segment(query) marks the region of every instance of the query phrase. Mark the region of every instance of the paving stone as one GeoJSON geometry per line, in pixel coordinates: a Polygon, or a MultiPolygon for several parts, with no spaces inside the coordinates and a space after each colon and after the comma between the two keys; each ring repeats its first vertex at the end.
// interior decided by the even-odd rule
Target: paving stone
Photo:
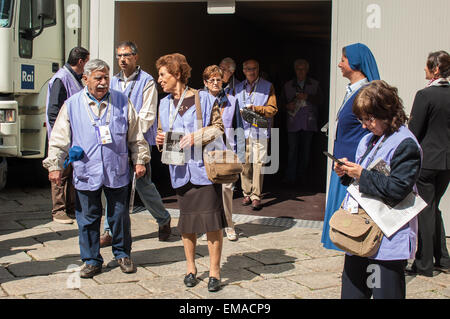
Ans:
{"type": "Polygon", "coordinates": [[[136,265],[144,265],[158,263],[173,262],[178,261],[185,260],[184,250],[183,246],[176,246],[172,247],[169,247],[139,251],[133,250],[131,256],[136,265]]]}
{"type": "Polygon", "coordinates": [[[34,261],[16,264],[9,265],[8,269],[14,276],[19,277],[25,277],[41,275],[47,275],[63,271],[65,271],[67,267],[62,263],[54,260],[48,261],[34,261]]]}
{"type": "Polygon", "coordinates": [[[66,289],[64,290],[57,290],[49,292],[33,294],[29,294],[25,296],[27,300],[28,299],[87,299],[89,298],[78,290],[66,289]]]}
{"type": "Polygon", "coordinates": [[[246,288],[241,287],[238,285],[233,284],[231,285],[227,285],[222,287],[220,291],[214,292],[208,292],[206,284],[205,287],[199,287],[198,285],[190,290],[188,291],[197,295],[203,299],[240,299],[238,300],[247,299],[263,299],[262,296],[246,288]]]}
{"type": "Polygon", "coordinates": [[[447,288],[443,289],[440,293],[447,298],[450,298],[450,288],[447,288]]]}
{"type": "Polygon", "coordinates": [[[313,270],[321,272],[342,272],[344,264],[344,257],[343,255],[341,256],[330,257],[322,258],[318,258],[310,260],[301,261],[298,263],[300,263],[304,266],[313,270]]]}
{"type": "Polygon", "coordinates": [[[428,291],[438,290],[442,290],[444,288],[440,285],[435,284],[429,280],[425,280],[423,276],[418,276],[414,278],[406,285],[406,292],[407,296],[428,291]]]}
{"type": "Polygon", "coordinates": [[[4,267],[0,267],[0,281],[6,281],[14,279],[14,276],[4,267]]]}
{"type": "Polygon", "coordinates": [[[230,255],[222,257],[222,268],[227,269],[232,269],[249,268],[253,267],[262,266],[263,264],[255,260],[243,255],[237,254],[233,254],[235,255],[230,255]]]}
{"type": "MultiPolygon", "coordinates": [[[[180,292],[190,289],[185,286],[183,281],[184,277],[184,272],[182,275],[174,276],[156,277],[150,280],[140,281],[138,284],[153,294],[158,294],[172,292],[180,292]]],[[[199,281],[196,287],[201,287],[206,290],[207,285],[204,281],[199,280],[199,281]]]]}
{"type": "MultiPolygon", "coordinates": [[[[245,269],[229,269],[223,268],[220,273],[221,277],[221,281],[224,285],[239,284],[243,282],[251,282],[260,280],[264,279],[260,276],[252,272],[245,269]]],[[[208,281],[208,275],[207,273],[204,279],[204,280],[208,281]]]]}
{"type": "Polygon", "coordinates": [[[241,287],[246,288],[253,291],[258,294],[266,298],[277,298],[282,294],[288,294],[288,292],[295,293],[297,289],[302,289],[300,285],[296,283],[283,278],[276,278],[274,279],[269,279],[260,281],[250,282],[252,283],[246,282],[240,284],[241,287]]]}
{"type": "Polygon", "coordinates": [[[310,273],[299,275],[288,277],[288,279],[298,283],[311,289],[321,289],[333,287],[341,285],[341,273],[335,273],[323,272],[317,273],[313,272],[310,273]]]}
{"type": "Polygon", "coordinates": [[[2,223],[0,223],[0,231],[11,230],[20,230],[25,229],[25,227],[17,222],[13,220],[5,220],[7,221],[2,221],[2,223]]]}
{"type": "Polygon", "coordinates": [[[188,291],[178,291],[176,292],[173,291],[169,292],[146,296],[146,298],[153,299],[199,299],[201,298],[192,293],[188,291]]]}
{"type": "Polygon", "coordinates": [[[310,290],[308,295],[302,298],[305,299],[341,299],[341,288],[340,286],[338,287],[334,287],[323,289],[314,290],[310,290]]]}
{"type": "Polygon", "coordinates": [[[4,300],[7,299],[25,299],[25,297],[23,296],[8,296],[4,297],[0,297],[0,299],[4,300]]]}
{"type": "Polygon", "coordinates": [[[448,297],[443,294],[442,295],[442,291],[424,291],[426,292],[422,292],[414,294],[407,294],[406,299],[448,299],[448,297]]]}
{"type": "Polygon", "coordinates": [[[96,281],[100,284],[124,283],[129,282],[137,282],[143,280],[150,279],[155,277],[155,275],[143,267],[136,267],[136,273],[126,274],[121,271],[120,266],[112,269],[103,271],[101,274],[95,276],[94,279],[96,281]]]}
{"type": "Polygon", "coordinates": [[[423,277],[423,279],[424,279],[438,285],[445,287],[450,287],[450,274],[440,273],[439,275],[432,277],[423,277]]]}
{"type": "Polygon", "coordinates": [[[31,294],[45,292],[50,292],[54,290],[58,290],[70,288],[77,288],[81,286],[82,288],[93,287],[97,287],[98,285],[93,279],[81,279],[78,273],[63,273],[59,274],[46,276],[38,276],[23,278],[18,278],[15,280],[4,283],[2,283],[2,287],[8,294],[13,296],[31,294]]]}
{"type": "Polygon", "coordinates": [[[48,234],[56,234],[49,228],[37,228],[33,229],[23,229],[12,232],[8,231],[0,231],[0,241],[4,241],[20,239],[27,238],[35,238],[41,235],[48,234]]]}
{"type": "Polygon", "coordinates": [[[32,238],[27,237],[29,238],[22,238],[12,239],[5,241],[0,242],[0,249],[4,250],[8,249],[12,251],[25,250],[37,249],[38,248],[43,247],[43,244],[32,238]]]}
{"type": "Polygon", "coordinates": [[[308,259],[315,258],[321,258],[337,256],[341,256],[345,254],[345,253],[331,249],[327,249],[321,246],[319,247],[309,248],[299,247],[288,249],[289,252],[293,251],[294,252],[301,253],[308,257],[311,257],[308,259]]]}
{"type": "Polygon", "coordinates": [[[248,257],[266,265],[283,263],[294,262],[297,260],[295,257],[287,255],[285,250],[277,249],[266,249],[264,250],[255,252],[245,253],[244,252],[244,256],[248,257]]]}
{"type": "Polygon", "coordinates": [[[253,267],[249,268],[250,271],[259,275],[265,279],[285,277],[303,274],[307,274],[312,272],[310,269],[298,263],[285,263],[281,264],[273,265],[268,265],[253,267]]]}
{"type": "Polygon", "coordinates": [[[73,257],[78,256],[80,255],[80,251],[79,246],[75,246],[71,245],[72,246],[60,247],[44,247],[29,251],[28,253],[36,260],[48,260],[73,256],[73,257]]]}
{"type": "Polygon", "coordinates": [[[6,297],[7,296],[6,292],[2,289],[0,287],[0,297],[6,297]]]}
{"type": "Polygon", "coordinates": [[[12,251],[3,249],[1,250],[0,251],[0,264],[9,264],[25,262],[30,261],[33,259],[23,251],[12,251]]]}
{"type": "Polygon", "coordinates": [[[118,284],[106,284],[97,286],[85,287],[83,286],[80,288],[81,292],[93,299],[123,299],[140,298],[149,294],[149,292],[137,284],[135,283],[122,283],[118,284]]]}
{"type": "MultiPolygon", "coordinates": [[[[169,276],[178,276],[186,273],[186,261],[182,261],[159,264],[154,264],[144,267],[149,271],[157,275],[162,277],[169,276]]],[[[200,259],[196,259],[196,265],[198,274],[208,271],[209,267],[209,263],[207,266],[200,262],[200,259]]]]}

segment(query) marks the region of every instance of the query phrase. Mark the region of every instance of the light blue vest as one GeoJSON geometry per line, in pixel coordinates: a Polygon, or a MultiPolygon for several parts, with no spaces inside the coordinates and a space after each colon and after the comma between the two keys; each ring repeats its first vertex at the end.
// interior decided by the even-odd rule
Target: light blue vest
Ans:
{"type": "Polygon", "coordinates": [[[49,122],[48,117],[48,109],[50,93],[53,84],[56,79],[60,79],[65,87],[67,94],[67,98],[69,98],[83,89],[83,88],[80,84],[70,71],[66,69],[66,65],[58,70],[49,82],[48,86],[46,104],[46,123],[48,135],[49,139],[51,134],[52,129],[49,122]]]}
{"type": "MultiPolygon", "coordinates": [[[[261,78],[259,78],[256,89],[251,95],[245,89],[245,85],[248,81],[243,81],[236,86],[236,94],[235,96],[238,100],[239,105],[240,109],[244,108],[247,104],[251,104],[257,106],[262,106],[266,105],[269,97],[270,91],[272,84],[269,82],[261,78]]],[[[269,119],[269,125],[268,129],[258,128],[253,127],[250,123],[244,121],[245,138],[250,138],[254,139],[261,138],[270,138],[270,131],[272,120],[273,119],[269,119]]]]}
{"type": "MultiPolygon", "coordinates": [[[[185,165],[169,165],[169,170],[171,178],[171,184],[174,189],[179,188],[190,182],[195,185],[209,185],[213,183],[208,179],[204,165],[202,155],[202,148],[193,146],[190,152],[186,152],[185,165]]],[[[193,133],[199,129],[197,125],[196,107],[193,105],[181,116],[177,113],[175,118],[172,131],[175,132],[193,133]]],[[[175,106],[169,101],[174,99],[170,94],[161,100],[159,110],[161,127],[164,132],[169,132],[169,122],[170,112],[175,113],[175,106]]],[[[200,102],[202,111],[203,128],[211,123],[211,114],[213,105],[212,100],[209,98],[210,94],[204,91],[199,91],[200,102]]]]}
{"type": "MultiPolygon", "coordinates": [[[[122,86],[120,83],[118,75],[115,76],[111,79],[110,88],[119,91],[123,92],[129,98],[133,104],[138,114],[143,104],[143,93],[144,89],[148,82],[154,80],[152,76],[141,69],[135,81],[135,84],[133,88],[133,83],[128,84],[125,90],[126,91],[122,91],[122,86]],[[133,90],[131,91],[132,86],[133,90]]],[[[155,119],[154,123],[144,135],[149,145],[156,145],[155,139],[157,132],[157,120],[155,119]]]]}
{"type": "MultiPolygon", "coordinates": [[[[417,216],[411,220],[411,221],[389,238],[383,237],[381,245],[377,253],[373,256],[371,258],[379,260],[402,260],[412,258],[414,258],[417,234],[417,216]]],[[[401,142],[408,138],[412,138],[416,143],[420,150],[420,146],[415,137],[405,126],[402,126],[397,133],[395,132],[385,140],[381,148],[376,153],[374,157],[373,155],[378,145],[382,140],[384,136],[380,138],[377,144],[360,164],[363,168],[367,168],[370,163],[368,162],[381,157],[389,166],[394,152],[401,142]]],[[[373,133],[369,133],[361,139],[356,154],[356,162],[359,163],[367,148],[369,142],[373,136],[373,133]]],[[[414,186],[414,190],[417,191],[416,186],[414,186]]]]}
{"type": "Polygon", "coordinates": [[[70,122],[72,138],[71,146],[79,146],[83,149],[85,154],[82,160],[76,161],[72,163],[73,169],[73,182],[76,190],[94,191],[103,186],[111,188],[118,188],[126,186],[129,182],[128,149],[127,141],[128,123],[128,100],[127,96],[118,91],[110,90],[109,102],[108,109],[103,113],[101,118],[97,118],[88,105],[89,98],[84,90],[76,94],[66,101],[67,110],[70,122]],[[109,127],[113,143],[106,145],[100,145],[98,141],[97,132],[88,114],[89,111],[98,125],[105,125],[109,108],[111,112],[109,127]]]}

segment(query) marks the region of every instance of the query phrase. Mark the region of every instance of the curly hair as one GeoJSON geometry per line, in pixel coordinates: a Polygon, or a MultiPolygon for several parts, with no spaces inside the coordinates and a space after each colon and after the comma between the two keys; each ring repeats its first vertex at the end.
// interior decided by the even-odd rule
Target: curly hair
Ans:
{"type": "Polygon", "coordinates": [[[206,67],[203,73],[203,80],[206,81],[212,77],[213,76],[219,76],[221,79],[223,76],[223,72],[218,65],[212,65],[207,67],[206,67]]]}
{"type": "Polygon", "coordinates": [[[178,73],[180,76],[180,80],[183,84],[187,84],[189,79],[191,76],[191,71],[192,69],[188,63],[185,56],[179,53],[165,55],[159,58],[156,62],[156,67],[158,71],[162,67],[166,67],[168,72],[175,77],[178,73]]]}
{"type": "Polygon", "coordinates": [[[361,88],[354,101],[352,108],[353,113],[360,119],[364,117],[373,117],[382,121],[384,125],[384,134],[389,135],[397,131],[407,122],[407,118],[401,98],[398,95],[398,89],[381,80],[376,80],[361,88]]]}

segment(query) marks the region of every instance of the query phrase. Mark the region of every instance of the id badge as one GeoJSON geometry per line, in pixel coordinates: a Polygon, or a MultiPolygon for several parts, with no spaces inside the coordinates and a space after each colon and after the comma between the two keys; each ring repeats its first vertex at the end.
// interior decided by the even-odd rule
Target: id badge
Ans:
{"type": "Polygon", "coordinates": [[[99,143],[99,144],[104,145],[110,144],[112,143],[112,139],[110,131],[109,126],[98,126],[100,127],[95,127],[97,128],[97,132],[99,143]]]}
{"type": "Polygon", "coordinates": [[[350,196],[348,200],[347,206],[349,211],[353,214],[357,214],[358,212],[359,205],[357,201],[350,196]]]}

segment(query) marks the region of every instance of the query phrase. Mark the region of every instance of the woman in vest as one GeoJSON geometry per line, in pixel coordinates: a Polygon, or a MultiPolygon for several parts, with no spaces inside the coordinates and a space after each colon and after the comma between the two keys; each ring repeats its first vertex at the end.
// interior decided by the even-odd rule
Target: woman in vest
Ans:
{"type": "MultiPolygon", "coordinates": [[[[226,147],[241,155],[241,161],[243,161],[245,157],[245,150],[243,147],[245,144],[245,140],[243,128],[243,124],[236,98],[231,95],[226,93],[222,88],[223,71],[216,65],[211,65],[204,70],[203,75],[204,84],[212,99],[212,103],[218,102],[225,130],[225,135],[224,135],[226,147]],[[241,146],[240,152],[238,152],[238,146],[241,146]],[[236,130],[237,128],[241,128],[241,130],[236,130]]],[[[233,193],[234,183],[228,183],[226,184],[222,184],[222,192],[224,208],[228,226],[225,230],[227,237],[230,241],[235,241],[238,239],[237,234],[234,228],[234,224],[232,220],[232,213],[233,193]]]]}
{"type": "Polygon", "coordinates": [[[198,123],[195,102],[195,90],[188,88],[187,83],[190,76],[191,68],[183,55],[176,53],[160,57],[156,63],[159,76],[158,81],[164,92],[169,93],[160,103],[159,115],[160,125],[156,139],[156,144],[160,146],[164,145],[166,136],[170,137],[180,133],[184,135],[179,142],[179,146],[184,152],[184,164],[169,165],[171,183],[176,192],[180,210],[178,229],[181,234],[187,261],[187,273],[183,281],[188,288],[197,285],[197,269],[195,263],[195,249],[197,237],[197,233],[207,233],[210,264],[208,291],[216,291],[220,290],[220,262],[223,239],[223,228],[227,227],[223,206],[221,185],[215,185],[208,179],[202,157],[202,146],[207,145],[225,132],[218,105],[214,105],[208,93],[204,91],[198,92],[202,113],[202,123],[198,123]]]}
{"type": "MultiPolygon", "coordinates": [[[[341,70],[343,76],[350,81],[346,89],[344,100],[337,114],[335,127],[333,152],[336,158],[346,157],[351,161],[355,160],[356,149],[362,137],[369,132],[361,126],[359,121],[352,111],[352,106],[355,98],[361,87],[371,81],[380,79],[376,62],[372,53],[368,47],[361,43],[357,43],[343,47],[341,61],[338,66],[341,70]]],[[[325,248],[339,250],[331,241],[329,235],[329,221],[334,212],[338,210],[345,196],[347,187],[341,184],[337,175],[332,170],[329,185],[321,242],[325,248]]]]}
{"type": "MultiPolygon", "coordinates": [[[[334,167],[336,174],[340,177],[342,182],[356,180],[359,184],[360,193],[378,197],[390,206],[395,206],[414,190],[416,191],[415,183],[419,175],[421,163],[421,149],[415,137],[405,125],[407,118],[396,88],[389,86],[385,81],[374,81],[361,89],[357,96],[353,105],[353,112],[361,122],[363,127],[372,132],[364,136],[358,146],[354,163],[345,158],[340,159],[345,163],[339,167],[336,163],[334,167]],[[366,169],[370,164],[380,159],[384,160],[391,172],[387,176],[379,171],[366,169]]],[[[383,236],[379,250],[372,256],[366,258],[346,253],[342,278],[341,298],[346,299],[385,298],[405,298],[406,292],[405,275],[404,271],[408,260],[414,256],[416,246],[417,222],[417,217],[416,216],[390,237],[383,236]]],[[[360,208],[359,204],[347,193],[343,202],[343,209],[353,212],[360,208]]]]}
{"type": "Polygon", "coordinates": [[[427,202],[428,206],[419,214],[418,219],[419,234],[418,239],[418,249],[411,269],[412,273],[431,277],[440,271],[450,273],[450,259],[446,244],[446,236],[442,218],[442,214],[439,208],[440,201],[445,192],[450,180],[450,55],[444,51],[437,51],[429,54],[425,68],[426,78],[429,82],[427,87],[417,92],[412,108],[409,128],[415,135],[419,141],[423,150],[423,163],[417,185],[420,196],[427,202]]]}

